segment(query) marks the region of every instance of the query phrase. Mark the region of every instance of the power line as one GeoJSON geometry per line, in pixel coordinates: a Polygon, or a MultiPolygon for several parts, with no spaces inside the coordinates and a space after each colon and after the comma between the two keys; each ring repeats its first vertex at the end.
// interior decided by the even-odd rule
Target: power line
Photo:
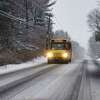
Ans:
{"type": "MultiPolygon", "coordinates": [[[[4,16],[10,19],[23,22],[26,22],[26,19],[20,18],[10,14],[2,10],[0,10],[0,15],[4,16]]],[[[36,6],[42,10],[43,10],[45,9],[41,8],[39,4],[37,4],[39,2],[36,1],[32,3],[36,4],[35,5],[36,6]]],[[[12,1],[11,1],[11,2],[15,3],[12,1]]],[[[15,4],[16,5],[18,6],[19,5],[15,4]]],[[[19,6],[20,7],[22,8],[23,7],[19,6]]]]}
{"type": "Polygon", "coordinates": [[[0,15],[4,16],[10,19],[18,21],[26,22],[26,20],[25,19],[14,16],[2,10],[0,10],[0,15]]]}
{"type": "MultiPolygon", "coordinates": [[[[21,22],[24,24],[28,24],[29,22],[30,21],[26,21],[28,20],[23,18],[17,17],[15,16],[6,12],[2,10],[0,10],[0,15],[1,15],[10,19],[21,22]]],[[[34,4],[42,10],[45,10],[39,6],[39,3],[38,5],[35,1],[34,4]]],[[[34,27],[31,25],[29,25],[29,27],[34,27]]]]}

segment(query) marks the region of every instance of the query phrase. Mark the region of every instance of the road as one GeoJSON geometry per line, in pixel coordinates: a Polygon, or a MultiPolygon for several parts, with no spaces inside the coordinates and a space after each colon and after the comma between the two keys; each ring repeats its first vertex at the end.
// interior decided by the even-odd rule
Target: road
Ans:
{"type": "MultiPolygon", "coordinates": [[[[34,73],[35,75],[35,76],[21,83],[17,84],[16,85],[5,90],[0,92],[0,100],[100,100],[100,74],[99,66],[98,66],[91,60],[85,60],[81,61],[76,61],[69,64],[58,64],[46,65],[38,67],[35,69],[27,70],[27,74],[32,73],[34,73]],[[38,69],[38,70],[43,69],[37,74],[36,70],[38,69]],[[34,72],[35,70],[35,73],[34,72]]],[[[20,73],[19,75],[18,72],[17,73],[13,73],[13,75],[22,77],[20,73]]],[[[3,76],[9,79],[7,75],[3,76]]],[[[24,74],[26,73],[26,69],[24,73],[24,74]]],[[[12,77],[9,74],[10,78],[12,77]]],[[[2,79],[1,76],[0,78],[2,79]]],[[[14,76],[13,77],[14,79],[14,76]]]]}

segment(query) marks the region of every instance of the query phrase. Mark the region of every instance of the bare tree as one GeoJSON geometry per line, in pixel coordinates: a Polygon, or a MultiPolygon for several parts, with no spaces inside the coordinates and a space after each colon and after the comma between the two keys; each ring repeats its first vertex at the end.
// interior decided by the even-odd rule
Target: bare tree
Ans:
{"type": "Polygon", "coordinates": [[[0,46],[1,44],[0,49],[2,48],[5,49],[11,49],[13,45],[13,41],[12,43],[13,39],[13,34],[12,30],[13,26],[13,21],[7,17],[5,16],[4,12],[8,13],[9,11],[10,8],[11,10],[10,5],[8,1],[10,0],[6,1],[2,0],[0,2],[0,46]]]}
{"type": "MultiPolygon", "coordinates": [[[[10,51],[14,56],[12,57],[13,59],[16,58],[21,61],[24,61],[19,57],[23,57],[23,59],[27,59],[28,60],[32,58],[36,55],[37,56],[41,50],[42,51],[45,44],[44,44],[46,36],[48,25],[48,15],[53,13],[50,11],[53,11],[52,10],[51,6],[55,4],[55,0],[53,3],[51,0],[1,0],[0,3],[0,39],[0,52],[2,48],[2,52],[0,53],[0,57],[6,57],[3,59],[4,63],[8,55],[9,57],[9,61],[10,59],[11,54],[7,55],[6,54],[7,51],[10,51]],[[4,51],[4,48],[8,50],[4,51]],[[36,21],[36,25],[35,23],[36,21]]],[[[50,24],[50,27],[52,27],[52,24],[50,24]]],[[[0,58],[0,62],[1,60],[3,58],[0,58]]]]}
{"type": "Polygon", "coordinates": [[[99,33],[100,31],[100,10],[96,8],[96,9],[93,10],[89,13],[88,18],[88,23],[90,30],[94,33],[99,33]]]}

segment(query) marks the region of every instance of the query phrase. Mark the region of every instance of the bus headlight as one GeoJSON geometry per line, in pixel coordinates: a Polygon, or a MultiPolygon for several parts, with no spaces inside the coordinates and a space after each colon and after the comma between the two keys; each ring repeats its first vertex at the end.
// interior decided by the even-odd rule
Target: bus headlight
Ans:
{"type": "Polygon", "coordinates": [[[52,52],[48,52],[47,55],[48,58],[52,58],[53,57],[53,53],[52,52]]]}
{"type": "Polygon", "coordinates": [[[68,56],[68,53],[63,53],[62,56],[64,58],[68,58],[69,54],[68,56]]]}

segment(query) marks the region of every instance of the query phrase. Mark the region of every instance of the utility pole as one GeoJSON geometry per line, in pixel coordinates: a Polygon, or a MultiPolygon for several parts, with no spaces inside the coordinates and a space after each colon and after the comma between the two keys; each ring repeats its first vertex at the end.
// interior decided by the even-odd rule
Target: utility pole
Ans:
{"type": "Polygon", "coordinates": [[[46,49],[48,49],[50,45],[51,33],[50,34],[51,30],[50,27],[51,29],[51,19],[52,15],[50,14],[48,14],[48,25],[46,37],[46,49]]]}
{"type": "Polygon", "coordinates": [[[36,26],[36,19],[37,11],[35,7],[34,18],[34,23],[36,26]]]}
{"type": "Polygon", "coordinates": [[[51,16],[49,15],[48,28],[47,35],[48,33],[48,47],[50,44],[50,32],[51,28],[50,30],[51,26],[50,28],[51,22],[51,16]]]}

